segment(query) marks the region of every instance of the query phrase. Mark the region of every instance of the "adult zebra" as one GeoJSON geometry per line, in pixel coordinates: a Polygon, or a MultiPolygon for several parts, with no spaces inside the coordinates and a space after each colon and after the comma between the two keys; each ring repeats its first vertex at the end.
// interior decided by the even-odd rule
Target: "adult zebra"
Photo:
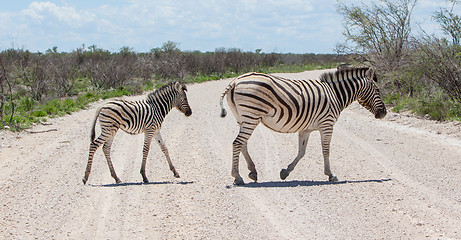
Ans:
{"type": "Polygon", "coordinates": [[[299,152],[293,162],[280,172],[280,176],[283,181],[295,167],[299,160],[304,156],[309,135],[312,131],[319,130],[321,135],[322,150],[324,159],[324,173],[329,176],[329,181],[338,181],[337,177],[330,171],[329,150],[333,127],[342,110],[356,100],[378,118],[383,118],[386,114],[386,109],[376,84],[377,79],[373,68],[352,68],[323,74],[319,80],[291,80],[271,75],[259,73],[247,73],[236,78],[227,86],[220,99],[220,103],[222,111],[221,117],[225,117],[227,113],[223,106],[223,100],[226,95],[228,103],[240,127],[239,133],[233,143],[233,154],[232,175],[235,179],[234,184],[244,184],[243,180],[239,173],[238,165],[240,151],[243,155],[248,165],[250,179],[257,181],[257,171],[247,149],[247,142],[257,125],[262,122],[266,126],[275,131],[283,133],[299,133],[299,152]]]}
{"type": "Polygon", "coordinates": [[[112,176],[118,184],[121,182],[117,176],[113,167],[110,156],[111,145],[118,129],[121,129],[130,134],[137,134],[144,133],[144,140],[142,164],[140,172],[145,183],[148,182],[145,172],[146,161],[148,154],[152,137],[157,141],[166,157],[171,171],[173,172],[175,177],[179,178],[179,174],[176,171],[172,163],[165,145],[162,139],[160,132],[161,125],[165,117],[172,108],[175,107],[187,116],[191,116],[192,112],[187,99],[186,93],[187,89],[184,84],[177,82],[172,82],[149,94],[145,100],[136,101],[116,100],[111,101],[105,104],[98,110],[94,119],[91,134],[91,139],[88,162],[83,180],[85,185],[90,174],[94,154],[98,147],[103,144],[103,150],[112,176]],[[98,116],[101,127],[101,135],[95,140],[95,127],[98,116]]]}

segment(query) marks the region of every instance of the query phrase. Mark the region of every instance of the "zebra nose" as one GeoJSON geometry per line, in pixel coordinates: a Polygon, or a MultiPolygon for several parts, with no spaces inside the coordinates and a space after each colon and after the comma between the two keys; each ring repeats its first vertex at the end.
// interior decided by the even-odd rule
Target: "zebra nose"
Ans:
{"type": "Polygon", "coordinates": [[[190,116],[192,114],[192,110],[188,109],[190,110],[188,110],[185,112],[185,116],[190,116]]]}
{"type": "Polygon", "coordinates": [[[375,115],[375,118],[380,119],[384,118],[386,116],[387,112],[385,109],[381,109],[383,110],[379,110],[375,115]]]}

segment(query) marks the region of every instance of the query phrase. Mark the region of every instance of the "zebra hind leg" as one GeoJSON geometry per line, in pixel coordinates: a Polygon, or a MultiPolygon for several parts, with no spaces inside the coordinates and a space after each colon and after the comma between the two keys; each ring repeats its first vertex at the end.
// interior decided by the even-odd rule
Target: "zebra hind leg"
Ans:
{"type": "Polygon", "coordinates": [[[89,151],[89,155],[86,169],[85,174],[82,180],[85,185],[87,183],[90,174],[94,155],[96,151],[105,141],[105,137],[104,137],[101,135],[95,140],[90,143],[89,151]]]}
{"type": "Polygon", "coordinates": [[[247,144],[246,144],[242,146],[242,150],[241,151],[247,163],[248,168],[250,171],[248,177],[256,182],[257,182],[257,173],[254,162],[252,160],[248,152],[247,144]]]}
{"type": "Polygon", "coordinates": [[[110,153],[111,147],[114,137],[115,136],[111,136],[106,142],[103,146],[103,151],[105,155],[112,178],[113,177],[117,184],[121,183],[121,181],[117,176],[115,171],[110,157],[110,153]]]}
{"type": "MultiPolygon", "coordinates": [[[[231,176],[234,177],[234,185],[243,185],[244,183],[243,179],[239,173],[239,157],[241,151],[244,155],[248,153],[246,149],[247,142],[256,127],[260,122],[253,122],[255,123],[247,122],[242,122],[239,133],[233,143],[233,154],[232,167],[231,176]]],[[[251,162],[252,164],[251,158],[247,158],[247,162],[251,161],[248,166],[249,168],[255,174],[250,173],[250,178],[257,178],[257,174],[253,164],[253,168],[251,168],[251,162]]]]}

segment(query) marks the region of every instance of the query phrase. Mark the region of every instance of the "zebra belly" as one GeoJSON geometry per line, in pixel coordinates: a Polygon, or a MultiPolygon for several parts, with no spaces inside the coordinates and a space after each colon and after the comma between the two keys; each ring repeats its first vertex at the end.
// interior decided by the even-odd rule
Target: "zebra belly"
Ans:
{"type": "Polygon", "coordinates": [[[274,131],[282,133],[296,133],[305,130],[309,129],[312,130],[317,130],[319,129],[319,125],[317,121],[310,122],[310,123],[306,122],[300,123],[302,122],[298,122],[297,124],[294,123],[286,125],[279,122],[281,121],[277,122],[279,118],[275,117],[266,116],[266,117],[261,118],[261,123],[268,128],[274,131]]]}
{"type": "Polygon", "coordinates": [[[160,126],[156,125],[147,125],[146,123],[142,123],[140,124],[136,124],[130,127],[122,126],[119,128],[121,129],[127,133],[130,134],[135,135],[139,134],[144,133],[151,130],[154,131],[158,129],[159,129],[160,126]]]}
{"type": "Polygon", "coordinates": [[[134,129],[123,127],[119,128],[121,129],[125,132],[129,134],[135,135],[140,134],[145,132],[145,128],[139,129],[134,129]]]}

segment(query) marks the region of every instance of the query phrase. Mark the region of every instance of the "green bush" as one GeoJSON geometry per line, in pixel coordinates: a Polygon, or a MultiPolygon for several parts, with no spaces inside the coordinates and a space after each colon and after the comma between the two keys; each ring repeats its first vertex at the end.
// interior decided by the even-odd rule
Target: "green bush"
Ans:
{"type": "Polygon", "coordinates": [[[132,95],[132,92],[125,88],[122,87],[120,88],[108,91],[106,91],[101,94],[101,98],[105,100],[106,99],[110,98],[119,97],[127,95],[132,95]]]}
{"type": "Polygon", "coordinates": [[[36,105],[36,101],[29,97],[22,97],[19,101],[16,110],[20,112],[28,112],[34,109],[35,105],[36,105]]]}
{"type": "Polygon", "coordinates": [[[37,111],[33,111],[31,114],[31,116],[37,118],[42,117],[46,117],[47,115],[47,113],[45,111],[41,110],[35,110],[37,111]]]}
{"type": "Polygon", "coordinates": [[[451,100],[441,91],[429,95],[428,93],[416,96],[398,96],[397,94],[391,95],[385,98],[385,103],[393,106],[392,111],[398,113],[402,111],[409,110],[414,113],[420,116],[427,116],[431,119],[436,120],[461,120],[461,103],[451,100]]]}

